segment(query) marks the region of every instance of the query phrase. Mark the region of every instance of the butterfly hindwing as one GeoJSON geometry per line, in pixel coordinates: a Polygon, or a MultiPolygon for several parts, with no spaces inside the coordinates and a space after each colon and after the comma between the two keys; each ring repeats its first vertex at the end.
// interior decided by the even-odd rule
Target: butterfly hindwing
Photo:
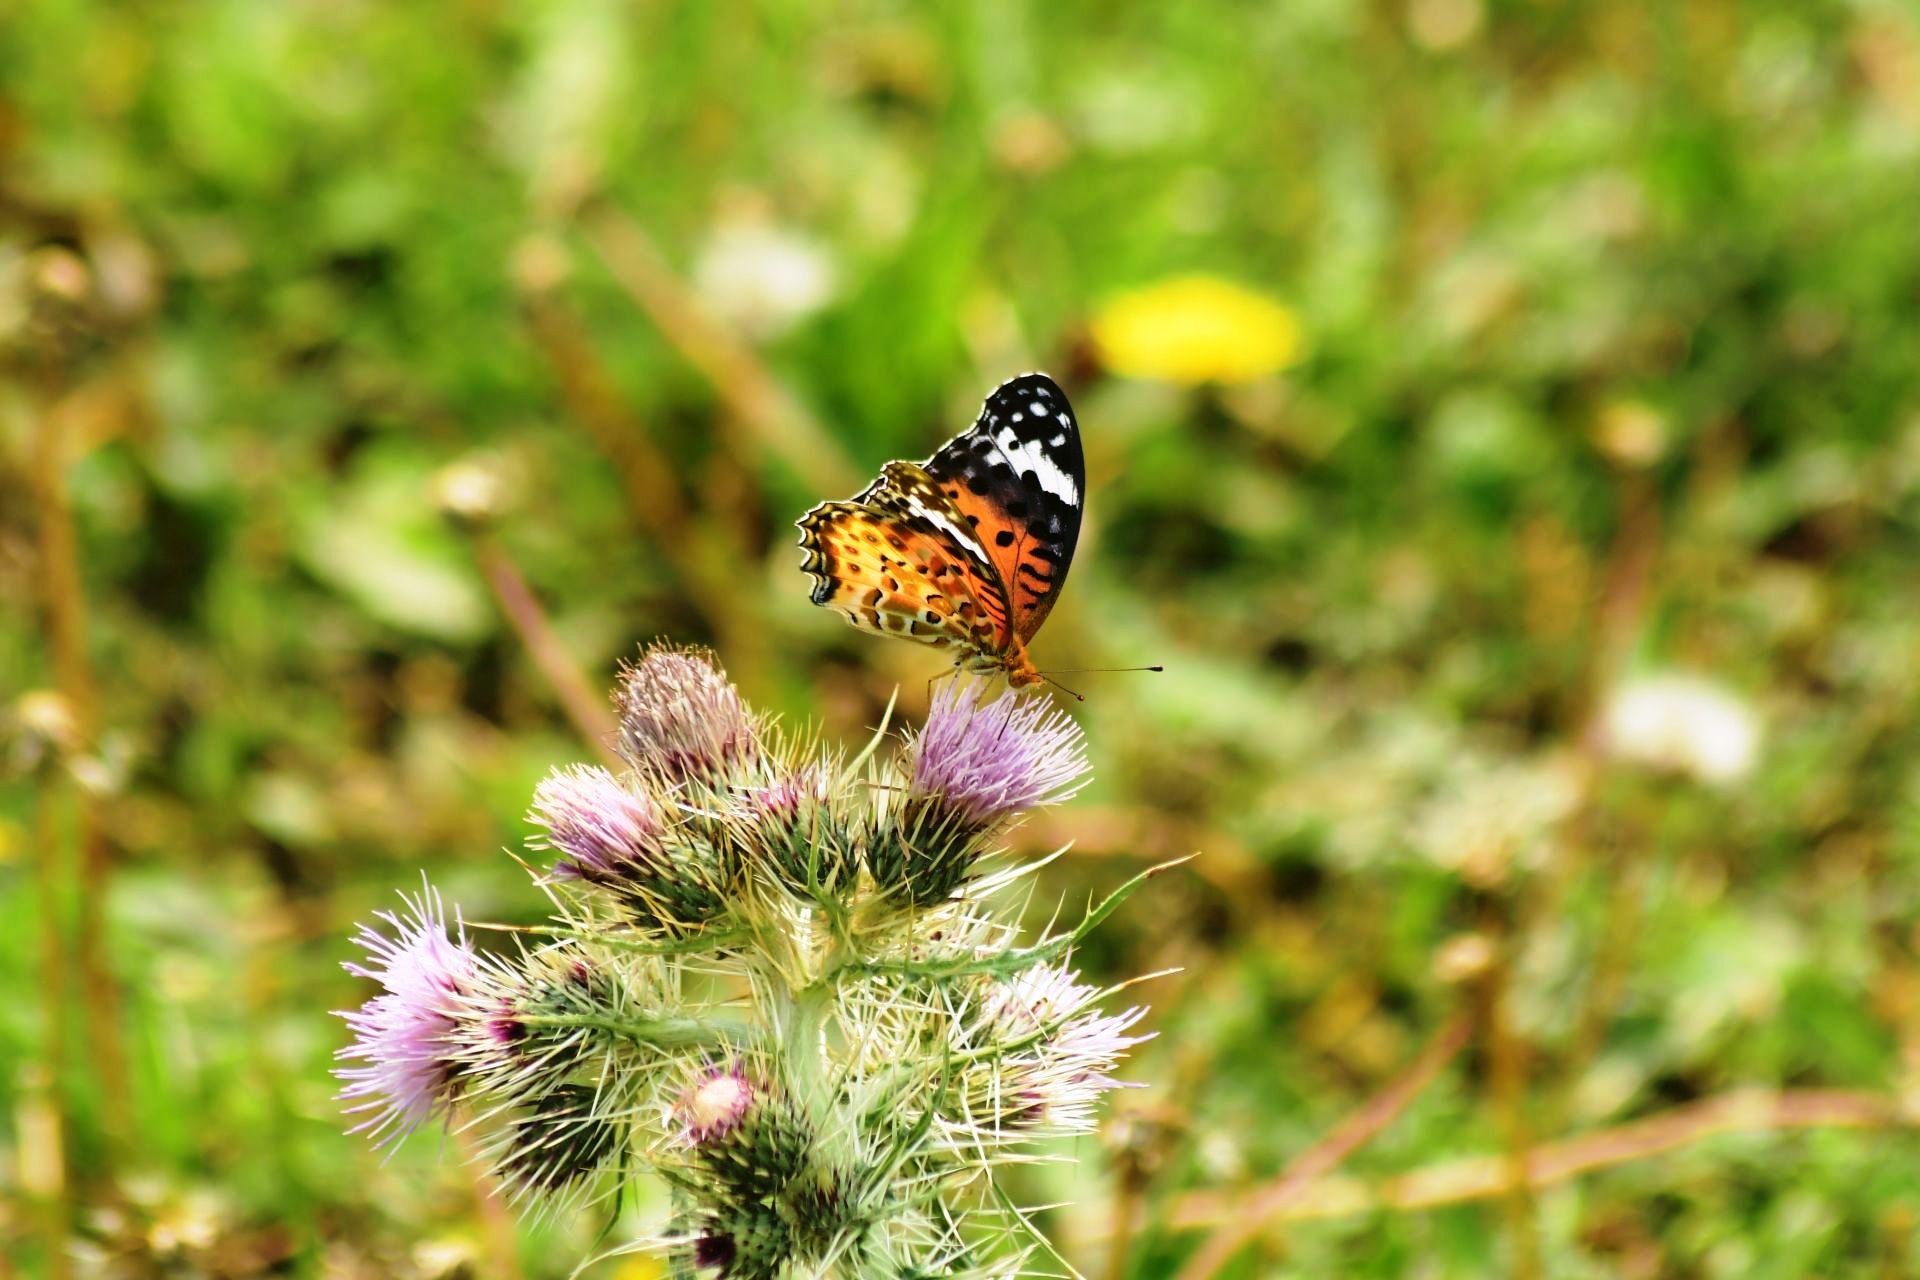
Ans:
{"type": "Polygon", "coordinates": [[[890,462],[880,478],[853,501],[821,503],[800,521],[805,571],[814,578],[813,602],[843,612],[855,627],[943,646],[957,645],[973,653],[998,652],[1006,647],[1008,608],[994,569],[963,518],[950,507],[937,487],[917,463],[890,462]]]}
{"type": "Polygon", "coordinates": [[[1004,584],[1011,608],[1013,633],[1024,643],[1037,632],[1063,587],[1081,527],[1085,488],[1084,459],[1076,420],[1063,391],[1045,374],[1029,373],[1005,382],[988,397],[973,427],[953,439],[926,462],[925,470],[949,504],[966,522],[1004,584]]]}

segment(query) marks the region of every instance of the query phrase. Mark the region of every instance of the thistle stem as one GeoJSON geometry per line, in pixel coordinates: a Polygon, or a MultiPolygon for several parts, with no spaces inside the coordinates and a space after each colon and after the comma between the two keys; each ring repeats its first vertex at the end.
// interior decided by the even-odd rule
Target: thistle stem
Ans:
{"type": "Polygon", "coordinates": [[[646,941],[595,932],[586,928],[524,925],[490,922],[466,921],[465,926],[470,929],[481,929],[580,941],[608,949],[642,955],[667,956],[710,953],[750,941],[752,935],[744,930],[701,933],[686,938],[663,941],[646,941]]]}
{"type": "Polygon", "coordinates": [[[708,1045],[738,1047],[750,1045],[757,1037],[753,1027],[728,1020],[708,1020],[687,1017],[629,1018],[587,1013],[583,1014],[527,1014],[518,1016],[517,1021],[529,1026],[563,1028],[580,1028],[600,1030],[657,1048],[676,1048],[708,1045]]]}

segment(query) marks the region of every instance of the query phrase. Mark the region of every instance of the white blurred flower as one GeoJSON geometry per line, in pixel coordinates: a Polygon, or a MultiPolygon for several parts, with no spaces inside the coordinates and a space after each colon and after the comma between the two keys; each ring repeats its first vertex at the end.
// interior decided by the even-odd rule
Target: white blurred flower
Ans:
{"type": "Polygon", "coordinates": [[[1686,774],[1708,783],[1729,784],[1743,778],[1755,764],[1761,743],[1761,724],[1753,706],[1723,686],[1700,676],[1664,671],[1631,678],[1614,691],[1606,707],[1603,729],[1608,749],[1615,757],[1686,774]]]}
{"type": "Polygon", "coordinates": [[[789,231],[756,221],[727,222],[716,228],[700,252],[693,272],[698,294],[716,313],[752,338],[763,340],[777,336],[825,305],[834,294],[836,273],[830,256],[814,242],[789,231]]]}

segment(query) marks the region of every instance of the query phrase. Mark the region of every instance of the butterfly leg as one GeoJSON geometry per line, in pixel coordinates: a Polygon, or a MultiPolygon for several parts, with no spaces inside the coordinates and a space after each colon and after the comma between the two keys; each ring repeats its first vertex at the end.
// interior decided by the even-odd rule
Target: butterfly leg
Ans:
{"type": "Polygon", "coordinates": [[[932,704],[935,685],[940,681],[958,676],[963,669],[964,658],[956,660],[954,665],[945,671],[930,677],[927,683],[927,697],[928,705],[932,704]]]}

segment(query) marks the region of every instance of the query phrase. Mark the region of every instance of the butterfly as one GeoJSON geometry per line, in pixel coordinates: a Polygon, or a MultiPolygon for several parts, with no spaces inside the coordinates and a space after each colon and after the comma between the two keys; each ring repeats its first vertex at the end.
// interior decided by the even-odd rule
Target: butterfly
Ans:
{"type": "Polygon", "coordinates": [[[979,673],[1002,673],[1015,688],[1042,682],[1025,648],[1049,614],[1065,581],[1082,522],[1085,465],[1077,423],[1064,393],[1050,377],[1036,371],[1005,381],[987,397],[977,421],[923,462],[889,461],[877,479],[851,500],[822,502],[799,520],[804,571],[813,578],[812,603],[841,611],[856,628],[957,650],[956,667],[979,673]]]}

